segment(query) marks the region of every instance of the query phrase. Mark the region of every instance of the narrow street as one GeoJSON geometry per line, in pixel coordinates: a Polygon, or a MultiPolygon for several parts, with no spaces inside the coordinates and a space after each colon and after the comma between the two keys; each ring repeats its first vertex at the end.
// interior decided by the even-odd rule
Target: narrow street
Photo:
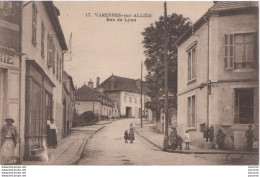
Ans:
{"type": "Polygon", "coordinates": [[[77,165],[195,165],[234,165],[253,164],[258,160],[258,156],[250,155],[232,155],[227,158],[227,154],[183,154],[164,152],[158,149],[136,134],[135,135],[135,140],[133,144],[125,143],[123,136],[125,130],[128,129],[131,122],[136,123],[140,119],[122,119],[114,122],[106,126],[106,127],[92,137],[88,143],[84,152],[82,160],[77,165]]]}

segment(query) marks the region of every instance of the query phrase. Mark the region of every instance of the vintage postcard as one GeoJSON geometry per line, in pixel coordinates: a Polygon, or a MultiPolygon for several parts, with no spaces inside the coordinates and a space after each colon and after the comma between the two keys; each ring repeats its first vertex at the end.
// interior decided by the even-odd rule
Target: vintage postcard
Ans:
{"type": "Polygon", "coordinates": [[[258,1],[45,1],[0,1],[0,87],[1,165],[82,165],[86,166],[93,165],[247,165],[259,165],[259,159],[259,5],[258,1]]]}

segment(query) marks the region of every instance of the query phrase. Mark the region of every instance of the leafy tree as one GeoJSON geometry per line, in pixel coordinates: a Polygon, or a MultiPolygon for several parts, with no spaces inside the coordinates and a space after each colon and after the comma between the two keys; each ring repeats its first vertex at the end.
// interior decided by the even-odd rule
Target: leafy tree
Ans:
{"type": "MultiPolygon", "coordinates": [[[[142,32],[144,39],[142,42],[145,49],[144,53],[146,57],[145,63],[148,73],[145,77],[148,87],[148,95],[151,96],[151,102],[147,103],[146,107],[151,109],[155,111],[157,121],[160,117],[160,111],[164,106],[164,101],[160,100],[160,99],[164,93],[165,75],[164,77],[165,70],[164,63],[164,18],[162,15],[157,22],[156,20],[155,23],[144,29],[144,32],[142,32]]],[[[169,100],[169,107],[177,108],[177,99],[176,95],[177,89],[177,48],[174,44],[180,36],[190,28],[191,24],[189,18],[185,18],[181,15],[179,15],[174,13],[167,17],[167,21],[168,51],[168,81],[169,91],[175,95],[173,99],[169,100]]]]}

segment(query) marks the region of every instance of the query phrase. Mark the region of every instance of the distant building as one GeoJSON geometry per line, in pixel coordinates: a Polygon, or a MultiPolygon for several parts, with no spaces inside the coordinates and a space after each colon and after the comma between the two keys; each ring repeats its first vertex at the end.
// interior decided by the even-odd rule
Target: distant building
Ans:
{"type": "Polygon", "coordinates": [[[75,109],[75,90],[72,77],[66,72],[64,70],[63,75],[63,133],[63,137],[66,137],[69,133],[72,127],[73,119],[74,121],[75,109]]]}
{"type": "Polygon", "coordinates": [[[254,135],[259,141],[259,82],[258,77],[259,73],[258,62],[258,39],[259,19],[258,2],[254,1],[215,1],[213,7],[208,10],[193,26],[190,30],[185,33],[177,42],[178,48],[178,109],[177,113],[178,129],[178,133],[183,134],[187,128],[190,130],[191,142],[202,146],[205,140],[203,137],[203,131],[206,125],[214,125],[214,135],[220,129],[227,134],[225,141],[225,147],[231,149],[246,149],[246,139],[245,135],[249,125],[253,125],[254,135]]]}
{"type": "MultiPolygon", "coordinates": [[[[117,76],[113,75],[112,75],[102,83],[100,84],[99,88],[103,89],[105,94],[107,94],[112,100],[116,102],[119,108],[119,113],[120,117],[131,117],[140,118],[141,116],[141,80],[139,79],[136,80],[117,76]]],[[[143,82],[143,86],[142,107],[143,107],[142,114],[145,116],[151,119],[152,117],[152,113],[150,109],[146,109],[145,107],[145,103],[151,100],[149,96],[147,94],[147,88],[144,81],[143,82]]]]}
{"type": "Polygon", "coordinates": [[[76,113],[79,115],[87,111],[91,111],[93,112],[101,118],[112,118],[114,114],[116,116],[115,112],[117,111],[117,108],[113,101],[107,96],[109,95],[104,94],[102,89],[94,89],[93,87],[93,83],[91,80],[88,82],[88,86],[84,84],[82,87],[76,90],[76,100],[75,105],[76,113]]]}

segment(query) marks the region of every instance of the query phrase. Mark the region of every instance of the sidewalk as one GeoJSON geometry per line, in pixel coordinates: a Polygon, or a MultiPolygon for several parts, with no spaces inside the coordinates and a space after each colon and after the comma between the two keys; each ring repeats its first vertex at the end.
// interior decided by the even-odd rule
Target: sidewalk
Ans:
{"type": "Polygon", "coordinates": [[[110,121],[101,121],[94,125],[90,126],[78,127],[72,128],[70,135],[63,139],[61,141],[56,149],[49,149],[48,147],[48,151],[49,161],[24,161],[23,160],[22,165],[74,165],[78,163],[81,158],[88,140],[96,133],[105,127],[105,124],[109,124],[113,122],[114,121],[108,120],[110,121]]]}
{"type": "MultiPolygon", "coordinates": [[[[140,124],[136,124],[135,127],[136,133],[139,135],[151,144],[156,147],[162,150],[163,150],[163,144],[164,134],[161,133],[155,129],[155,124],[153,123],[148,123],[144,122],[142,127],[141,129],[140,124]]],[[[258,152],[238,151],[219,150],[217,149],[204,149],[194,145],[190,145],[190,150],[174,150],[170,149],[166,151],[174,153],[199,154],[258,154],[258,152]]],[[[183,142],[183,147],[185,147],[184,143],[183,142]]]]}

